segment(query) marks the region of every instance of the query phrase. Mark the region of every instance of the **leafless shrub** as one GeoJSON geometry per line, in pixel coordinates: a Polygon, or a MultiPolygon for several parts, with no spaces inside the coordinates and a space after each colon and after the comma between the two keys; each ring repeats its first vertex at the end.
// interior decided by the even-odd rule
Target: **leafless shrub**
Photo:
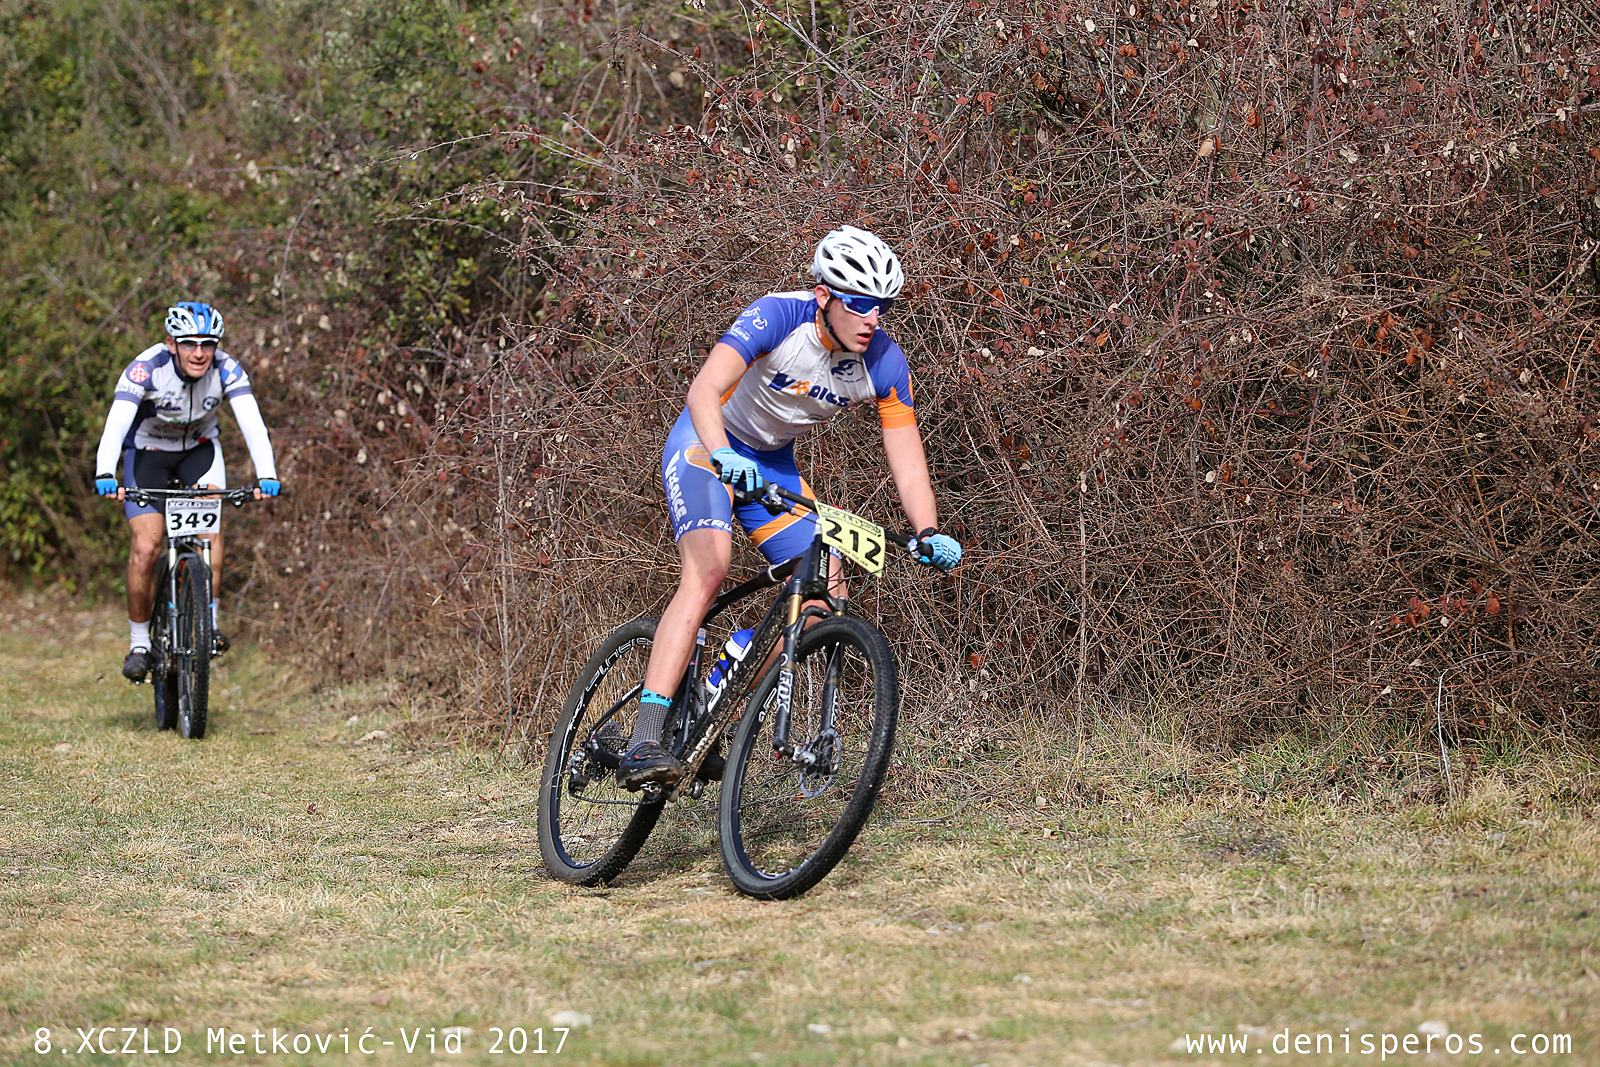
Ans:
{"type": "MultiPolygon", "coordinates": [[[[616,39],[636,67],[684,72],[704,86],[704,116],[594,153],[587,184],[557,205],[567,236],[538,228],[519,252],[551,283],[541,316],[457,378],[475,400],[440,415],[393,492],[436,527],[424,557],[367,579],[416,623],[410,633],[458,668],[480,723],[514,709],[545,725],[595,636],[661,603],[676,575],[657,479],[659,448],[702,356],[741,307],[768,290],[802,287],[813,242],[839,222],[873,227],[900,250],[913,283],[888,328],[909,354],[945,524],[971,553],[951,582],[903,568],[856,591],[894,637],[914,721],[954,745],[980,743],[995,719],[1027,713],[1054,727],[1158,701],[1188,708],[1196,740],[1223,743],[1289,727],[1328,728],[1391,711],[1431,726],[1442,674],[1451,731],[1487,725],[1593,731],[1600,421],[1595,402],[1595,159],[1584,144],[1600,70],[1594,27],[1569,8],[1462,2],[1418,12],[1363,2],[1335,7],[1138,1],[1123,5],[852,5],[845,14],[759,7],[745,76],[718,82],[689,53],[636,33],[616,39]]],[[[802,470],[822,497],[895,524],[874,425],[848,414],[801,446],[802,470]]],[[[514,188],[483,189],[526,220],[552,218],[546,201],[514,188]]]]}

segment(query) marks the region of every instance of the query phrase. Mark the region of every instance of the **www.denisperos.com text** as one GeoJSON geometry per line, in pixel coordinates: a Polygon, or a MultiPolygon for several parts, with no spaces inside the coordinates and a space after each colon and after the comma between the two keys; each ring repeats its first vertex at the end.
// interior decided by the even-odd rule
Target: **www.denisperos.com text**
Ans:
{"type": "Polygon", "coordinates": [[[1573,1049],[1571,1034],[1519,1033],[1489,1039],[1483,1034],[1351,1032],[1294,1032],[1286,1029],[1269,1037],[1257,1032],[1185,1034],[1171,1044],[1172,1051],[1195,1054],[1222,1055],[1268,1055],[1281,1056],[1342,1054],[1347,1056],[1370,1057],[1379,1062],[1440,1053],[1469,1056],[1506,1055],[1543,1057],[1571,1056],[1573,1049]]]}

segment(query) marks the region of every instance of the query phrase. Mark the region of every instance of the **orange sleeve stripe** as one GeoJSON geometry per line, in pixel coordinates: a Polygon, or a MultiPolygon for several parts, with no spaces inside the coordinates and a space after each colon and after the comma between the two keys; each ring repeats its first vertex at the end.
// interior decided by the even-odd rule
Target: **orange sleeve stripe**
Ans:
{"type": "Polygon", "coordinates": [[[891,386],[890,396],[878,399],[878,408],[882,427],[886,429],[899,428],[917,425],[914,409],[900,400],[896,390],[891,386]]]}

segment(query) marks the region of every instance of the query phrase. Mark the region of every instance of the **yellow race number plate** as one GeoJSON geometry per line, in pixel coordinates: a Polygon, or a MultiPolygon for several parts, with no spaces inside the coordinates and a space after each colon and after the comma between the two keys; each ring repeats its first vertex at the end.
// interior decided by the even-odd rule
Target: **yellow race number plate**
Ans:
{"type": "Polygon", "coordinates": [[[837,549],[846,557],[870,573],[877,574],[883,570],[885,560],[887,540],[882,527],[847,511],[818,502],[817,508],[819,520],[823,526],[823,538],[826,544],[837,549]]]}

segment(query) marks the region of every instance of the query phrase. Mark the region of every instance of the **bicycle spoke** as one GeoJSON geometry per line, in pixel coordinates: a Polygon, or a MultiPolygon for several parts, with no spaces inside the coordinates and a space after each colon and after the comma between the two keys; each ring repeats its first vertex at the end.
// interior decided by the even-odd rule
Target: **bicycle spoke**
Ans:
{"type": "Polygon", "coordinates": [[[633,730],[637,713],[637,696],[649,657],[654,620],[636,620],[615,631],[592,657],[575,684],[553,732],[541,782],[539,809],[541,853],[547,868],[564,881],[591,886],[614,877],[628,864],[659,816],[663,798],[625,790],[617,784],[614,771],[596,757],[595,747],[612,756],[620,754],[633,730]]]}
{"type": "Polygon", "coordinates": [[[803,637],[795,671],[788,737],[806,763],[781,758],[772,749],[772,696],[763,723],[746,718],[735,745],[735,758],[741,762],[730,783],[725,778],[720,826],[728,868],[740,890],[760,896],[787,897],[809,888],[839,860],[867,818],[887,764],[896,703],[892,663],[879,633],[859,621],[837,618],[818,625],[815,632],[803,637]]]}

